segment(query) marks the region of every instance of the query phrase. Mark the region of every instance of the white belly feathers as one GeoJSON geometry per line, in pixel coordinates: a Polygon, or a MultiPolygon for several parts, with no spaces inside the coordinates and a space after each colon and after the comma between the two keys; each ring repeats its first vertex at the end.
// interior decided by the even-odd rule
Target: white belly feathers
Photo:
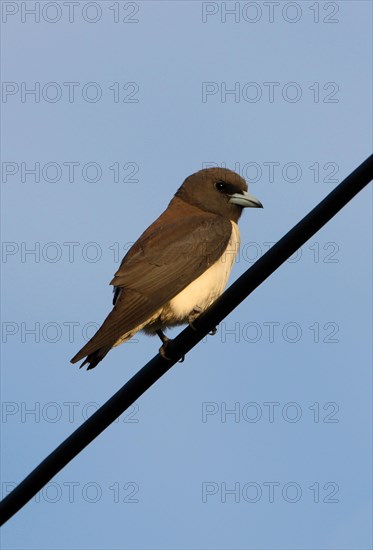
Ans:
{"type": "Polygon", "coordinates": [[[240,244],[240,235],[238,227],[236,223],[231,220],[232,228],[232,233],[226,249],[221,258],[210,267],[200,276],[170,301],[168,305],[169,310],[175,318],[185,319],[188,315],[195,307],[204,310],[216,300],[221,295],[225,288],[240,244]]]}

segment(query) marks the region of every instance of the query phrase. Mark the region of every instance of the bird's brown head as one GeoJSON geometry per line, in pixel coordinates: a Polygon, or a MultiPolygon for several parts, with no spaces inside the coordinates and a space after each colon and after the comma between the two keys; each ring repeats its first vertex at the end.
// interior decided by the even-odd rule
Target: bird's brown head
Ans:
{"type": "Polygon", "coordinates": [[[233,221],[237,222],[244,207],[258,207],[262,208],[261,202],[248,192],[248,187],[246,182],[240,175],[233,171],[225,168],[208,168],[199,171],[186,178],[182,185],[174,195],[185,201],[206,211],[223,216],[233,221]]]}

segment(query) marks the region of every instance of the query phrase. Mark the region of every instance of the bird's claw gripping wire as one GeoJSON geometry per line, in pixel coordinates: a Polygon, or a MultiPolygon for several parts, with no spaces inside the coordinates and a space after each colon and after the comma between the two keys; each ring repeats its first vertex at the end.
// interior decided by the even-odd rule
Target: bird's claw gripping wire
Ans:
{"type": "MultiPolygon", "coordinates": [[[[195,331],[197,331],[197,329],[193,324],[195,320],[199,317],[203,310],[197,306],[189,316],[188,321],[190,327],[195,331]]],[[[217,327],[214,327],[208,334],[214,336],[217,332],[217,327]]]]}
{"type": "MultiPolygon", "coordinates": [[[[162,346],[159,349],[159,354],[165,359],[169,361],[173,360],[172,359],[171,357],[167,356],[166,351],[167,347],[172,340],[165,335],[162,330],[158,329],[156,332],[162,342],[162,346]]],[[[179,360],[178,362],[180,363],[184,362],[185,358],[184,354],[179,360]]]]}
{"type": "Polygon", "coordinates": [[[198,306],[196,306],[190,314],[188,318],[188,323],[191,328],[195,331],[197,331],[197,328],[193,325],[194,322],[199,316],[202,312],[204,310],[198,306]]]}

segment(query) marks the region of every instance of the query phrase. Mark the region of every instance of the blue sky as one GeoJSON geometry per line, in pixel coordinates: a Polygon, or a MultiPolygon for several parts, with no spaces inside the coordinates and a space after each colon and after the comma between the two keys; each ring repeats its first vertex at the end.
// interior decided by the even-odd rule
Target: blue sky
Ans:
{"type": "MultiPolygon", "coordinates": [[[[85,372],[68,362],[110,310],[111,290],[108,284],[126,250],[165,207],[186,176],[213,163],[241,171],[265,209],[245,212],[240,222],[242,246],[231,276],[232,282],[371,153],[371,4],[367,2],[143,2],[11,2],[2,2],[2,357],[2,492],[3,496],[158,351],[159,342],[142,334],[110,353],[95,371],[85,372]]],[[[365,189],[223,322],[216,336],[207,338],[142,397],[132,409],[88,447],[2,529],[3,549],[371,549],[371,431],[372,394],[371,389],[371,188],[365,189]]]]}

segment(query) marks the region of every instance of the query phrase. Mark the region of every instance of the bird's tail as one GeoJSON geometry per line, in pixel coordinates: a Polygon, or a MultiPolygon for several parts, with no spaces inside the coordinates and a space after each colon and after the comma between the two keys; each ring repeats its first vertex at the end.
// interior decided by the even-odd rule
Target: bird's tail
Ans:
{"type": "Polygon", "coordinates": [[[95,349],[94,348],[94,339],[96,335],[71,359],[71,363],[75,363],[85,358],[84,362],[80,365],[80,369],[88,363],[87,371],[97,366],[99,362],[103,359],[112,348],[117,346],[124,342],[132,337],[135,331],[130,331],[119,338],[111,344],[104,345],[95,349]]]}
{"type": "MultiPolygon", "coordinates": [[[[84,361],[80,366],[80,368],[88,364],[87,370],[92,369],[97,366],[99,362],[103,359],[113,346],[106,346],[101,348],[100,348],[93,352],[88,355],[84,361]]],[[[78,361],[82,358],[80,352],[70,361],[74,363],[78,361]]]]}
{"type": "MultiPolygon", "coordinates": [[[[121,292],[117,297],[115,306],[106,318],[101,326],[94,335],[71,360],[72,364],[84,359],[81,367],[88,364],[87,370],[94,368],[106,355],[111,349],[132,337],[138,330],[141,330],[147,321],[141,323],[136,326],[131,317],[130,322],[123,314],[123,308],[119,307],[119,303],[123,294],[121,292]]],[[[130,312],[133,317],[138,314],[138,310],[134,306],[132,313],[130,312]]]]}

